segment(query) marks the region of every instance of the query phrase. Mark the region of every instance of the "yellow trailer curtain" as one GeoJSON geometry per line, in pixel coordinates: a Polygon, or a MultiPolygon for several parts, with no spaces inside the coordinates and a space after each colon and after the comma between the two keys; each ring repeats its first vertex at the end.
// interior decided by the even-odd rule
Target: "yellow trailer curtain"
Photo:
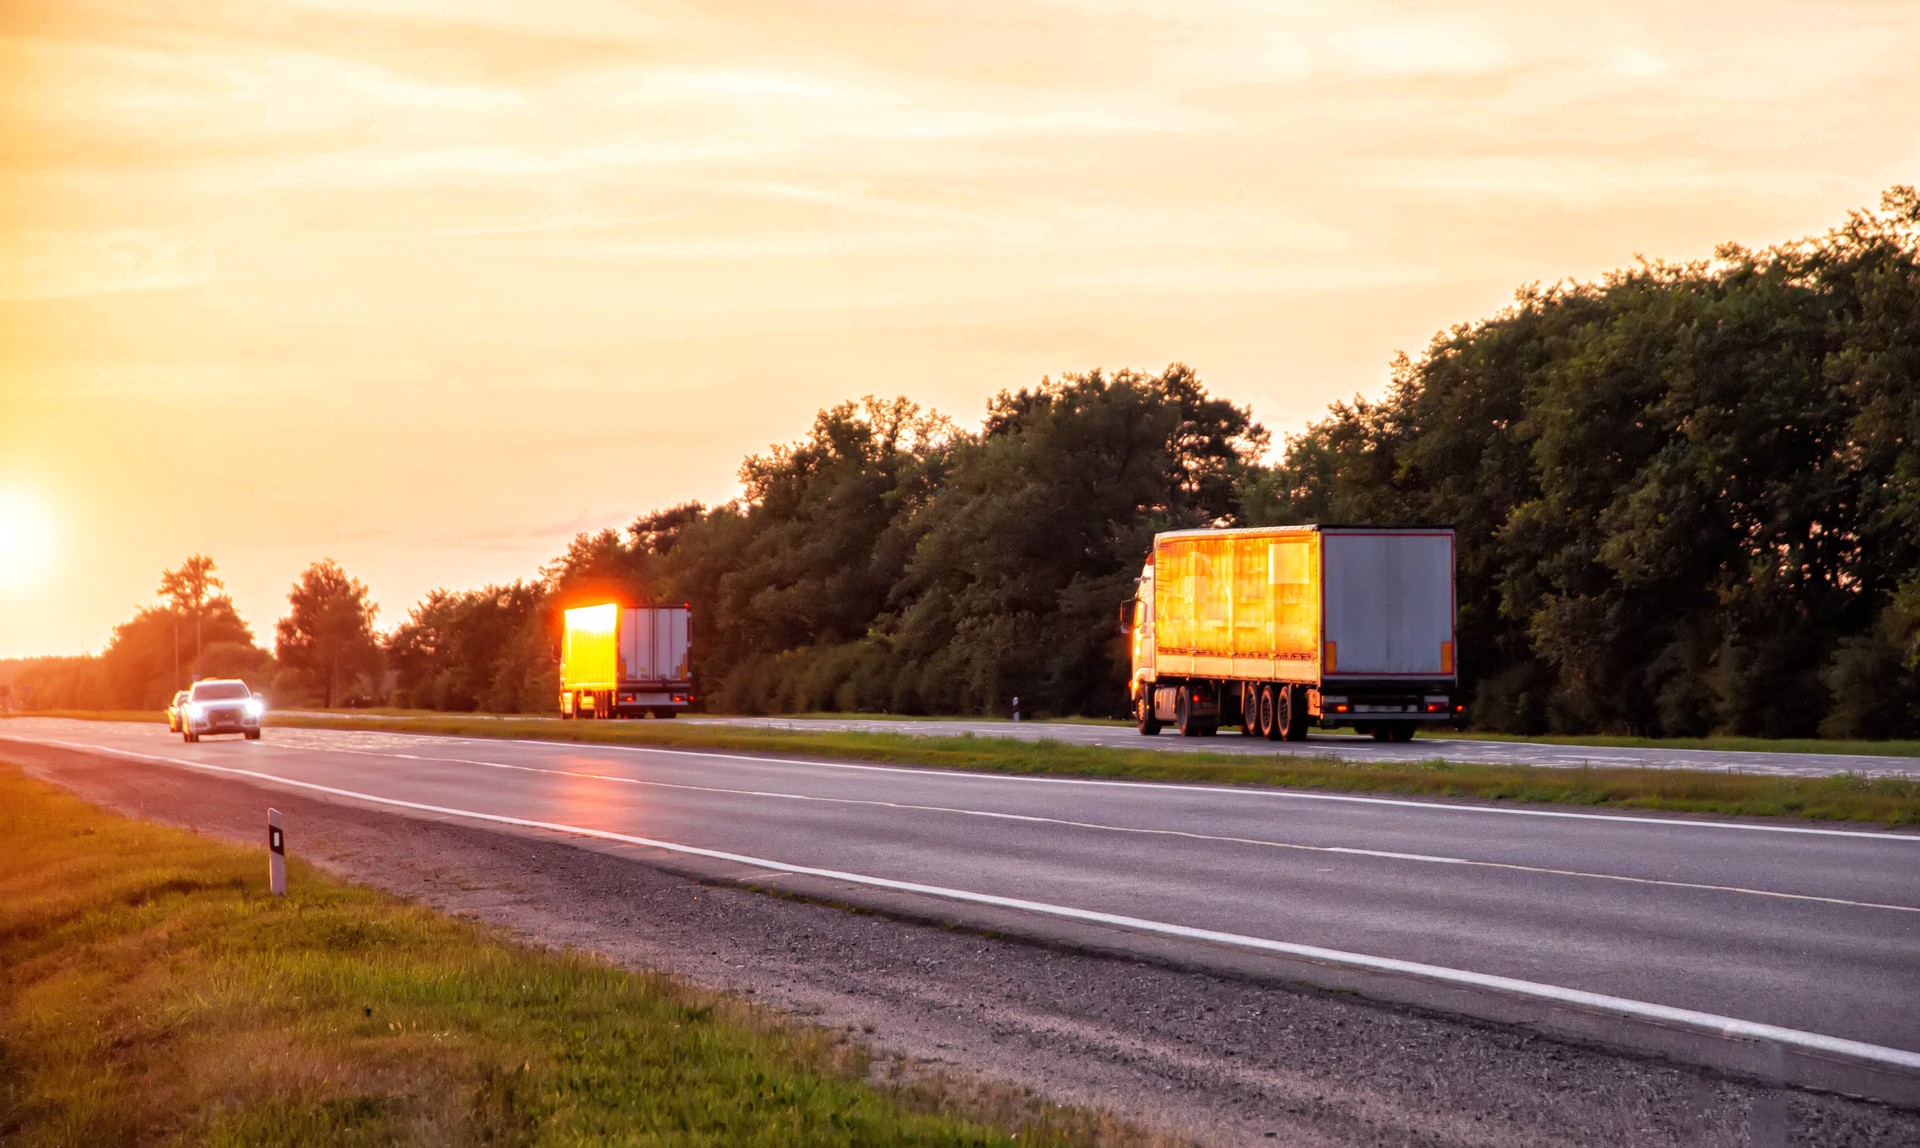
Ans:
{"type": "Polygon", "coordinates": [[[1156,646],[1169,653],[1260,658],[1313,658],[1318,652],[1320,558],[1318,536],[1306,531],[1263,535],[1165,538],[1155,548],[1156,646]]]}

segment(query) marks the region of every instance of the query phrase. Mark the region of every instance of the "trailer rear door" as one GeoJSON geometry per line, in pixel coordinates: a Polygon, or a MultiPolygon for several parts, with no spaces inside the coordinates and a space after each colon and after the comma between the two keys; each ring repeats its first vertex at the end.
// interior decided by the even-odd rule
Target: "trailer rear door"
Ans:
{"type": "Polygon", "coordinates": [[[1454,674],[1454,539],[1451,530],[1324,530],[1324,676],[1451,678],[1454,674]]]}
{"type": "Polygon", "coordinates": [[[648,682],[685,682],[688,678],[690,611],[684,607],[641,607],[629,609],[621,637],[625,680],[648,682]]]}

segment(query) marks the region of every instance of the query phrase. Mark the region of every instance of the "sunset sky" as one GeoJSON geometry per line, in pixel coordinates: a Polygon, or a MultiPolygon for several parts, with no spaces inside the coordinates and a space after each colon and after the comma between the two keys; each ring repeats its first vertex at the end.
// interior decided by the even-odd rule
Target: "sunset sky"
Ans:
{"type": "Polygon", "coordinates": [[[625,3],[608,0],[8,1],[0,20],[0,656],[96,651],[189,553],[210,554],[263,644],[301,568],[330,556],[370,585],[389,627],[426,591],[530,576],[574,535],[685,500],[726,501],[742,456],[802,435],[818,408],[867,393],[904,394],[972,426],[990,394],[1066,371],[1185,362],[1277,432],[1297,430],[1333,400],[1381,390],[1394,351],[1418,352],[1438,329],[1497,311],[1527,281],[1593,277],[1636,258],[1703,259],[1723,240],[1761,245],[1823,231],[1894,183],[1920,182],[1920,3],[1414,5],[1325,2],[625,3]]]}

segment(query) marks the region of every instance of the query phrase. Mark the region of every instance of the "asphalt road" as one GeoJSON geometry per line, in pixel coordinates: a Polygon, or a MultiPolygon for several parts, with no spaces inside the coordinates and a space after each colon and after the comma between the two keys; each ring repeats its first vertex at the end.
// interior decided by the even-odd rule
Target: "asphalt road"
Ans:
{"type": "Polygon", "coordinates": [[[954,907],[1067,917],[1108,927],[1117,944],[1218,946],[1298,956],[1308,949],[1570,990],[1920,1054],[1920,834],[1570,812],[1545,813],[1419,801],[1277,791],[994,776],[685,751],[275,728],[259,743],[226,739],[187,746],[159,725],[16,719],[0,725],[0,737],[149,756],[156,764],[199,765],[341,801],[371,799],[389,808],[531,831],[565,829],[631,844],[662,846],[746,871],[844,879],[876,896],[933,899],[954,907]]]}
{"type": "Polygon", "coordinates": [[[1314,731],[1305,743],[1277,743],[1227,730],[1212,738],[1184,738],[1171,728],[1154,737],[1140,736],[1131,726],[945,719],[865,719],[703,716],[678,719],[692,723],[941,736],[965,734],[1063,742],[1116,748],[1263,754],[1287,753],[1334,756],[1350,760],[1443,760],[1564,767],[1625,766],[1796,776],[1826,776],[1840,773],[1920,777],[1920,757],[1568,745],[1458,738],[1419,737],[1407,744],[1382,743],[1344,731],[1314,731]]]}

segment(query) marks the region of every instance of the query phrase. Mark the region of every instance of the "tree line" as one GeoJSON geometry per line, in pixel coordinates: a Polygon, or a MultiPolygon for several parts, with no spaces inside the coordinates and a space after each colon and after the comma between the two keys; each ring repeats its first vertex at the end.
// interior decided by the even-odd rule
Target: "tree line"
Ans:
{"type": "MultiPolygon", "coordinates": [[[[993,397],[977,431],[902,399],[868,398],[822,410],[805,436],[742,463],[742,497],[717,507],[686,503],[577,539],[525,582],[429,594],[374,647],[369,626],[328,654],[321,607],[278,633],[275,687],[433,709],[542,712],[554,707],[559,610],[610,597],[693,605],[697,686],[709,708],[740,712],[1003,713],[1015,694],[1039,714],[1116,714],[1123,706],[1127,656],[1114,622],[1157,530],[1309,522],[1454,524],[1459,542],[1460,668],[1477,725],[1516,732],[1920,736],[1920,195],[1900,187],[1821,237],[1755,251],[1729,246],[1701,263],[1644,262],[1595,282],[1529,286],[1501,314],[1440,333],[1421,356],[1398,358],[1385,396],[1337,404],[1267,461],[1270,438],[1245,407],[1211,394],[1190,367],[1067,375],[993,397]]],[[[141,654],[150,676],[169,630],[190,615],[209,658],[253,656],[229,605],[188,595],[136,617],[99,661],[141,654]]],[[[316,576],[311,598],[366,604],[364,589],[335,567],[316,576]]]]}
{"type": "Polygon", "coordinates": [[[1295,440],[1252,500],[1262,521],[1442,521],[1459,527],[1461,656],[1479,723],[1508,730],[1617,730],[1654,735],[1881,736],[1920,735],[1920,195],[1903,186],[1823,236],[1759,251],[1724,245],[1711,262],[1642,264],[1595,282],[1529,288],[1501,315],[1442,333],[1419,360],[1401,358],[1384,399],[1343,404],[1295,440]]]}
{"type": "Polygon", "coordinates": [[[277,623],[275,650],[259,647],[249,626],[239,617],[211,558],[196,554],[161,575],[157,594],[162,604],[143,608],[116,629],[101,655],[39,657],[0,661],[0,679],[14,708],[32,710],[160,709],[175,692],[199,678],[237,678],[280,703],[329,705],[371,702],[384,687],[383,654],[372,624],[376,613],[365,586],[330,559],[312,564],[288,592],[289,613],[277,623]]]}

